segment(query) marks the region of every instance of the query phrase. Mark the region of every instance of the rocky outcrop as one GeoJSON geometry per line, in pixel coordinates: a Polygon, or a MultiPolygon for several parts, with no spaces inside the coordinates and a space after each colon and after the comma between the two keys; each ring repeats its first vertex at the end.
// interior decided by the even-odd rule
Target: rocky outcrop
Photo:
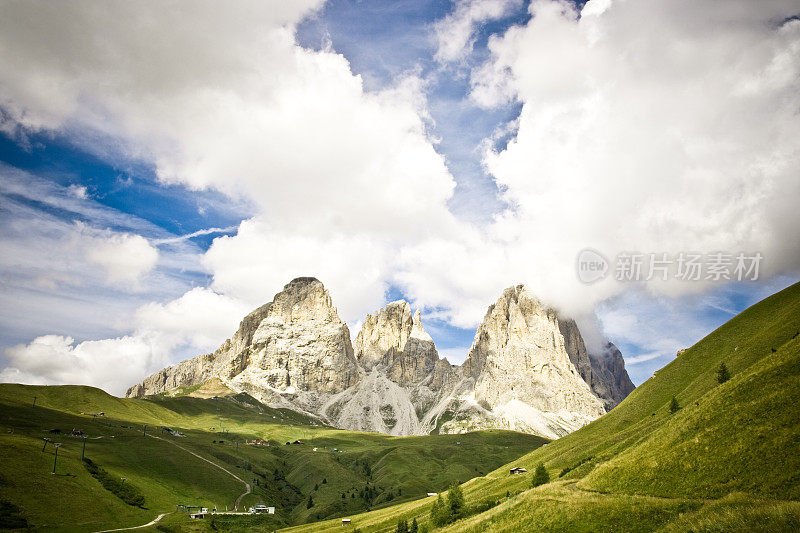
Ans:
{"type": "MultiPolygon", "coordinates": [[[[477,332],[471,349],[464,364],[464,376],[473,383],[471,394],[463,401],[475,403],[486,412],[479,417],[469,415],[466,425],[456,409],[454,420],[441,426],[447,431],[471,430],[478,426],[523,428],[545,436],[556,437],[578,428],[605,413],[603,402],[591,390],[567,352],[567,342],[576,342],[577,338],[566,340],[560,329],[557,312],[545,307],[524,286],[507,288],[494,305],[490,306],[477,332]]],[[[581,366],[590,367],[588,361],[580,361],[581,366]]]]}
{"type": "Polygon", "coordinates": [[[303,409],[313,410],[327,400],[326,395],[338,393],[354,385],[362,374],[355,359],[347,326],[338,316],[328,292],[316,278],[305,277],[293,280],[269,303],[247,315],[234,335],[212,354],[199,356],[165,369],[147,378],[140,384],[129,389],[127,396],[139,396],[164,392],[175,387],[195,385],[215,377],[234,390],[248,393],[263,401],[289,400],[303,409]]]}
{"type": "Polygon", "coordinates": [[[576,323],[545,306],[522,285],[506,289],[496,303],[489,307],[464,364],[459,368],[440,358],[432,339],[425,331],[419,311],[412,313],[410,305],[401,299],[366,317],[352,347],[349,330],[339,317],[328,292],[316,278],[296,278],[268,303],[245,316],[236,333],[213,353],[189,359],[155,373],[128,390],[128,396],[145,396],[213,382],[208,391],[225,390],[247,393],[272,406],[292,408],[310,414],[340,428],[401,435],[462,432],[488,428],[506,428],[556,438],[581,427],[618,404],[633,389],[620,353],[610,342],[600,354],[589,353],[576,323]]]}
{"type": "Polygon", "coordinates": [[[625,368],[624,361],[621,353],[613,343],[607,343],[604,350],[600,353],[591,355],[592,376],[591,385],[592,389],[604,402],[608,411],[624,400],[635,388],[625,368]]]}
{"type": "Polygon", "coordinates": [[[433,340],[423,328],[419,310],[412,315],[410,306],[404,299],[389,304],[373,315],[367,315],[355,342],[356,359],[366,371],[380,366],[392,381],[401,385],[417,384],[435,373],[440,385],[451,365],[437,365],[439,357],[433,340]]]}
{"type": "Polygon", "coordinates": [[[607,343],[600,352],[589,353],[585,345],[577,325],[573,319],[559,319],[559,328],[565,340],[565,347],[570,358],[581,376],[590,387],[593,393],[603,401],[606,410],[610,410],[620,403],[635,387],[628,376],[621,353],[612,343],[607,343]]]}
{"type": "Polygon", "coordinates": [[[424,329],[418,309],[413,315],[410,306],[405,300],[399,300],[391,303],[374,314],[367,315],[355,342],[356,359],[369,374],[354,390],[340,396],[329,404],[325,413],[329,418],[336,421],[338,427],[356,430],[367,430],[399,435],[429,433],[422,421],[424,415],[455,382],[459,371],[444,359],[440,359],[433,341],[424,329]]]}
{"type": "Polygon", "coordinates": [[[217,376],[233,377],[241,367],[242,360],[239,356],[246,351],[259,324],[266,318],[272,307],[272,301],[249,313],[241,322],[237,331],[232,337],[228,339],[213,353],[201,355],[165,368],[144,379],[142,383],[130,387],[126,393],[126,397],[140,397],[163,393],[181,387],[197,385],[217,376]]]}

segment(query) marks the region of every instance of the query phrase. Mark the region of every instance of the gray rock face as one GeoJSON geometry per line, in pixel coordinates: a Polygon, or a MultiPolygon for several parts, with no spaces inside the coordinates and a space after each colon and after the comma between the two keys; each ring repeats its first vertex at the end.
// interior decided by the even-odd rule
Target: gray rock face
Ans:
{"type": "Polygon", "coordinates": [[[631,381],[624,366],[624,361],[620,352],[612,343],[608,343],[600,353],[588,353],[578,328],[574,320],[570,319],[559,320],[559,328],[565,340],[565,346],[570,359],[586,383],[590,385],[592,392],[597,396],[602,399],[606,410],[610,410],[620,403],[635,387],[631,381]]]}
{"type": "Polygon", "coordinates": [[[139,396],[161,393],[176,387],[197,385],[215,376],[233,390],[247,392],[266,402],[289,398],[304,409],[312,409],[326,400],[324,395],[343,391],[357,382],[361,374],[360,368],[355,360],[347,326],[338,316],[327,291],[319,281],[313,278],[297,278],[285,286],[283,291],[276,295],[273,301],[257,309],[245,317],[236,333],[212,354],[199,356],[160,371],[128,390],[127,396],[139,396]]]}
{"type": "Polygon", "coordinates": [[[401,385],[409,385],[419,383],[434,372],[439,358],[433,339],[424,330],[418,309],[412,316],[410,305],[404,299],[389,304],[374,315],[367,315],[355,342],[356,358],[365,370],[370,370],[376,367],[382,367],[391,380],[401,385]]]}
{"type": "Polygon", "coordinates": [[[146,378],[142,383],[132,386],[126,393],[126,397],[140,397],[162,393],[181,387],[200,384],[214,377],[233,377],[241,370],[243,360],[241,356],[250,345],[253,335],[261,321],[265,319],[272,307],[272,301],[260,307],[249,314],[242,320],[236,333],[228,339],[214,353],[201,355],[165,368],[146,378]]]}
{"type": "Polygon", "coordinates": [[[146,396],[215,379],[233,391],[249,393],[267,404],[299,410],[341,428],[401,435],[462,432],[488,428],[509,428],[555,438],[575,430],[617,405],[633,388],[618,350],[610,342],[602,354],[589,354],[576,324],[541,304],[523,285],[507,289],[488,310],[463,366],[454,366],[439,356],[432,338],[425,332],[419,312],[412,313],[409,303],[399,300],[368,316],[351,347],[348,326],[340,319],[324,286],[315,278],[298,278],[289,283],[271,302],[246,315],[235,334],[213,353],[199,356],[161,370],[128,390],[127,396],[146,396]]]}
{"type": "Polygon", "coordinates": [[[624,366],[624,360],[621,353],[614,344],[608,343],[602,353],[590,355],[592,368],[592,376],[591,387],[599,397],[603,399],[607,410],[610,410],[624,400],[635,388],[624,366]]]}
{"type": "MultiPolygon", "coordinates": [[[[591,390],[567,352],[567,341],[559,328],[558,316],[554,310],[546,308],[523,285],[505,290],[496,303],[489,307],[483,322],[478,329],[471,349],[464,364],[464,375],[473,383],[470,396],[462,397],[467,404],[471,400],[486,412],[457,416],[442,426],[443,430],[456,432],[472,430],[478,427],[504,427],[517,428],[554,438],[578,428],[605,413],[604,404],[591,390]]],[[[582,366],[590,367],[587,361],[580,361],[582,366]]],[[[575,337],[568,342],[576,342],[580,336],[575,337]]],[[[469,410],[476,411],[475,406],[470,405],[469,410]]]]}
{"type": "Polygon", "coordinates": [[[374,314],[367,316],[355,342],[356,359],[369,374],[354,390],[340,396],[327,407],[326,415],[336,422],[338,427],[357,430],[368,430],[400,435],[428,433],[430,429],[422,421],[424,415],[457,379],[458,370],[444,359],[440,359],[432,339],[425,331],[418,311],[412,314],[410,304],[402,300],[389,304],[374,314]]]}

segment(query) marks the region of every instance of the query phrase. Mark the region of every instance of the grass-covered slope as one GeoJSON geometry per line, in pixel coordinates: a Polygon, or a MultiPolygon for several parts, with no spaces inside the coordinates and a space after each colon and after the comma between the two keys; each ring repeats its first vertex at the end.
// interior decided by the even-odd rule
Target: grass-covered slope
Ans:
{"type": "MultiPolygon", "coordinates": [[[[268,408],[247,395],[206,399],[187,397],[140,399],[119,399],[92,387],[70,386],[48,387],[0,384],[0,530],[24,519],[33,529],[83,531],[143,524],[181,504],[232,509],[236,498],[246,490],[243,481],[252,484],[252,493],[242,498],[241,508],[260,503],[277,507],[277,515],[236,521],[253,522],[254,526],[271,528],[367,510],[423,496],[428,491],[439,491],[454,481],[465,482],[547,442],[537,437],[502,431],[463,435],[400,438],[337,430],[291,411],[268,408]],[[74,429],[86,433],[86,457],[104,471],[110,491],[80,461],[83,438],[70,435],[74,429]],[[116,492],[123,482],[145,497],[143,506],[128,505],[116,492]],[[51,442],[44,446],[44,437],[60,444],[55,475],[51,474],[55,451],[51,442]],[[257,438],[269,440],[269,446],[248,446],[243,443],[257,438]],[[181,438],[170,434],[162,426],[184,433],[181,438]]],[[[184,528],[189,518],[177,513],[164,520],[184,528]]]]}
{"type": "MultiPolygon", "coordinates": [[[[445,531],[652,531],[663,527],[671,531],[744,531],[763,528],[778,531],[794,531],[800,527],[800,387],[800,284],[793,285],[748,309],[687,350],[640,387],[611,412],[578,431],[542,447],[512,463],[532,470],[542,461],[550,473],[552,483],[531,490],[531,475],[509,475],[508,465],[463,485],[468,504],[487,499],[499,502],[492,510],[455,522],[445,531]],[[719,385],[716,372],[723,361],[730,370],[733,378],[719,385]],[[682,408],[673,414],[669,406],[674,396],[682,408]]],[[[432,498],[354,517],[353,523],[364,531],[392,530],[399,518],[427,520],[432,498]]],[[[321,531],[339,526],[336,522],[326,522],[309,531],[321,531]]]]}

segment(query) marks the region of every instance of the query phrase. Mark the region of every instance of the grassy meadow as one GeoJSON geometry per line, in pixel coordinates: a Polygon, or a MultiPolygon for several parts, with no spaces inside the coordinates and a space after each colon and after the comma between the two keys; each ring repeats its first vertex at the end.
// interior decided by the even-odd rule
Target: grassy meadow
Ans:
{"type": "Polygon", "coordinates": [[[0,474],[0,524],[37,530],[92,531],[147,523],[160,513],[171,512],[158,523],[142,530],[177,532],[286,530],[308,532],[353,530],[395,532],[399,520],[417,521],[421,531],[471,532],[534,531],[640,531],[800,531],[800,283],[751,307],[682,353],[611,412],[578,431],[555,441],[504,431],[401,438],[336,430],[293,412],[268,408],[246,395],[202,399],[183,396],[123,400],[89,387],[0,385],[0,444],[4,453],[0,474]],[[87,433],[86,455],[113,478],[123,478],[145,497],[141,508],[130,505],[100,483],[80,462],[83,438],[68,436],[75,428],[87,433]],[[197,521],[175,508],[179,504],[232,509],[236,498],[245,492],[245,481],[253,490],[241,499],[241,508],[263,502],[278,509],[272,516],[219,516],[197,521]],[[466,503],[459,519],[435,529],[429,516],[435,499],[426,492],[442,492],[453,482],[461,483],[466,503]],[[549,475],[549,482],[532,488],[533,472],[541,463],[549,475]],[[61,442],[55,474],[51,474],[55,448],[43,438],[61,442]],[[724,362],[731,377],[720,384],[717,371],[724,362]],[[245,440],[269,439],[269,446],[246,446],[245,440]],[[528,473],[510,475],[512,466],[526,467],[528,473]],[[351,518],[352,524],[343,529],[341,517],[351,518]],[[183,432],[178,438],[160,426],[183,432]]]}
{"type": "MultiPolygon", "coordinates": [[[[36,530],[92,531],[145,524],[161,513],[175,511],[177,504],[232,510],[237,497],[245,492],[244,482],[251,484],[251,493],[241,497],[240,510],[259,503],[277,507],[276,515],[265,517],[230,517],[230,527],[279,527],[364,511],[412,499],[483,474],[547,442],[542,438],[506,431],[402,438],[334,429],[289,410],[270,409],[246,395],[204,399],[185,396],[144,399],[119,399],[91,387],[71,386],[46,387],[0,384],[0,446],[3,460],[0,469],[0,528],[13,526],[20,518],[36,530]],[[108,473],[108,477],[133,487],[145,495],[143,507],[129,506],[92,476],[80,461],[84,438],[70,435],[75,429],[87,434],[85,456],[108,473]],[[251,446],[244,444],[257,438],[269,441],[269,446],[251,446]],[[51,473],[55,454],[54,442],[60,442],[55,474],[51,473]],[[164,426],[185,436],[172,436],[164,426]]],[[[190,529],[190,520],[184,511],[165,516],[163,528],[173,523],[190,529]]]]}
{"type": "MultiPolygon", "coordinates": [[[[578,431],[539,448],[498,469],[462,485],[468,506],[488,501],[495,505],[488,510],[458,520],[440,531],[697,531],[800,531],[800,343],[800,284],[796,284],[754,305],[687,350],[638,388],[614,410],[578,431]],[[532,471],[542,462],[548,471],[551,482],[532,489],[532,471]],[[716,373],[723,361],[732,375],[728,381],[719,384],[716,373]],[[528,474],[509,475],[510,466],[526,467],[528,474]],[[673,413],[669,407],[674,396],[679,408],[673,413]]],[[[429,517],[434,498],[427,498],[351,517],[353,526],[361,531],[395,531],[398,520],[416,520],[424,529],[433,530],[429,517]]],[[[332,520],[288,531],[341,531],[341,522],[332,520]]]]}

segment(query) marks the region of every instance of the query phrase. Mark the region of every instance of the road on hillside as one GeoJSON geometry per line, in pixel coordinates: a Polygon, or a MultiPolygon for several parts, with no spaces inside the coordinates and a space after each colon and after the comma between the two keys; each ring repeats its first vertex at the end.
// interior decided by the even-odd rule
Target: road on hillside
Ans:
{"type": "MultiPolygon", "coordinates": [[[[237,510],[242,498],[251,493],[251,485],[229,470],[217,463],[199,455],[191,450],[179,445],[172,441],[153,435],[148,436],[171,444],[196,457],[218,468],[245,485],[245,491],[235,499],[234,507],[234,511],[237,510]]],[[[96,533],[109,533],[113,532],[131,530],[143,528],[153,525],[160,521],[164,517],[172,512],[161,514],[151,521],[143,525],[121,528],[100,531],[96,533]]]]}
{"type": "Polygon", "coordinates": [[[201,456],[194,452],[172,441],[153,435],[147,435],[153,438],[169,443],[206,462],[218,468],[245,485],[245,492],[237,497],[234,504],[234,510],[237,510],[242,498],[251,493],[251,485],[232,472],[221,465],[206,458],[201,456]]]}
{"type": "Polygon", "coordinates": [[[113,532],[131,530],[143,528],[153,525],[160,521],[163,517],[174,512],[173,510],[172,512],[159,514],[155,519],[147,523],[142,525],[116,529],[104,530],[96,533],[109,533],[113,532]]]}

